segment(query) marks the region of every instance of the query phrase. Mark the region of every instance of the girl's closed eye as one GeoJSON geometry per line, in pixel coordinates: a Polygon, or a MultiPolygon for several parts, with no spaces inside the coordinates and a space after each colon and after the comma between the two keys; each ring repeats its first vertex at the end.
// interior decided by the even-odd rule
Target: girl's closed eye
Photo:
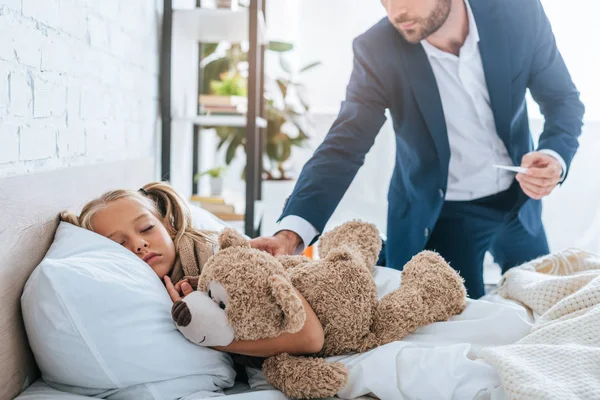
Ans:
{"type": "Polygon", "coordinates": [[[141,231],[142,233],[147,232],[154,228],[154,225],[151,225],[141,231]]]}

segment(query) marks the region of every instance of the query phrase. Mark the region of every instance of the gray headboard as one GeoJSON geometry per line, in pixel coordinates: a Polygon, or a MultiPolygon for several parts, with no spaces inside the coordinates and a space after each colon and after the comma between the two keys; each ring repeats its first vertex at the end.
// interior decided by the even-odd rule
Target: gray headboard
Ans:
{"type": "Polygon", "coordinates": [[[122,188],[136,189],[155,179],[154,158],[146,158],[68,168],[41,173],[4,178],[0,178],[0,399],[12,399],[39,376],[36,364],[28,345],[21,316],[20,298],[25,282],[33,270],[43,257],[51,244],[58,221],[58,214],[65,209],[79,210],[84,203],[108,190],[122,188]]]}

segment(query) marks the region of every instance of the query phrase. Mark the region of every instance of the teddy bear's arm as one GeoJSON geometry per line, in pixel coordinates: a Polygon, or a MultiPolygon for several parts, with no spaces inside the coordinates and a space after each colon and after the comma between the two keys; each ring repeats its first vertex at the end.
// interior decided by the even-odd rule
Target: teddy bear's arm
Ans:
{"type": "Polygon", "coordinates": [[[214,348],[217,350],[253,356],[270,357],[281,353],[302,354],[311,354],[318,353],[322,349],[324,342],[324,333],[323,328],[318,318],[304,297],[294,288],[296,295],[300,298],[306,318],[302,329],[294,333],[283,333],[276,337],[251,340],[237,340],[226,346],[214,348]]]}
{"type": "Polygon", "coordinates": [[[311,259],[305,256],[301,255],[282,255],[277,257],[278,261],[282,264],[285,269],[288,270],[302,264],[312,261],[311,259]]]}

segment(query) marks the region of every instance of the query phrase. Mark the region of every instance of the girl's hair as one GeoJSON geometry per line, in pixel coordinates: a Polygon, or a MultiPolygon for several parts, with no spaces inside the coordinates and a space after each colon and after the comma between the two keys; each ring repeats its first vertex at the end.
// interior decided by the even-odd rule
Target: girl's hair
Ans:
{"type": "Polygon", "coordinates": [[[96,213],[105,208],[111,203],[120,199],[127,198],[137,201],[159,218],[173,239],[177,251],[182,237],[186,236],[197,242],[215,244],[216,240],[213,232],[197,229],[193,227],[191,212],[184,199],[168,184],[164,182],[150,182],[137,191],[127,190],[115,190],[107,192],[98,198],[87,203],[83,208],[79,216],[70,211],[63,211],[60,216],[61,220],[86,229],[93,231],[93,219],[96,213]]]}

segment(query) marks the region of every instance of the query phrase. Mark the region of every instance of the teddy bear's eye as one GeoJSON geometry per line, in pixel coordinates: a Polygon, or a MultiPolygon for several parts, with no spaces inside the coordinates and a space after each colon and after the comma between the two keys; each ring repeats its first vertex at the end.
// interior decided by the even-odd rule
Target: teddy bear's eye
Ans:
{"type": "Polygon", "coordinates": [[[209,288],[208,295],[212,300],[212,298],[211,291],[209,288]]]}
{"type": "Polygon", "coordinates": [[[222,300],[219,304],[219,307],[224,310],[225,310],[226,306],[224,302],[222,300]]]}

